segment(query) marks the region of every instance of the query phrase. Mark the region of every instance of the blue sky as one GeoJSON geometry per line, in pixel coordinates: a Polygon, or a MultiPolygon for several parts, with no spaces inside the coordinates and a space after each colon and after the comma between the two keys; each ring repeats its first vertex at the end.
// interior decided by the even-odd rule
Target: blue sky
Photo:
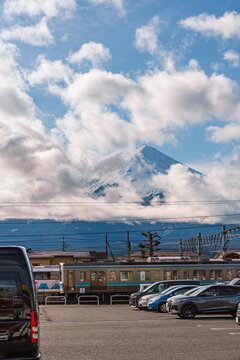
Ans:
{"type": "MultiPolygon", "coordinates": [[[[128,146],[150,145],[172,157],[205,173],[212,171],[210,176],[225,179],[238,171],[240,158],[240,71],[240,7],[239,0],[215,0],[209,1],[173,0],[3,0],[1,4],[0,51],[0,89],[2,96],[0,103],[0,134],[2,141],[0,152],[0,163],[3,175],[1,182],[2,188],[1,201],[20,201],[23,197],[30,201],[53,199],[65,202],[68,197],[74,201],[83,195],[79,189],[69,190],[71,184],[81,177],[82,173],[93,167],[103,158],[128,146]],[[51,176],[51,170],[55,168],[55,174],[51,176]]],[[[229,185],[223,182],[218,187],[226,189],[229,185]]]]}

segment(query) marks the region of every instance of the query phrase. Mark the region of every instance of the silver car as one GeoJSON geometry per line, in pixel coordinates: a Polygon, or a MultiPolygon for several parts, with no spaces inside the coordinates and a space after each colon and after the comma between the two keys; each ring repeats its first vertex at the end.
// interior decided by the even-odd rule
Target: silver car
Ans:
{"type": "Polygon", "coordinates": [[[239,303],[237,308],[236,317],[236,322],[239,326],[240,324],[240,303],[239,303]]]}
{"type": "Polygon", "coordinates": [[[193,319],[197,314],[206,313],[229,313],[235,317],[236,315],[237,307],[240,300],[240,286],[221,285],[217,284],[218,285],[211,285],[199,287],[196,291],[191,294],[187,296],[183,295],[172,299],[171,306],[170,310],[171,314],[177,314],[180,318],[193,319]]]}

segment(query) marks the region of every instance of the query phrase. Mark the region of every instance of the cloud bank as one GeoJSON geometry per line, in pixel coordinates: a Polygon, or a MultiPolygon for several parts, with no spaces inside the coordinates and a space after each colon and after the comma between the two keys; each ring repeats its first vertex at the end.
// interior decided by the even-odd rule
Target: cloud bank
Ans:
{"type": "Polygon", "coordinates": [[[235,37],[240,38],[240,14],[234,11],[232,12],[227,12],[222,16],[217,18],[215,15],[201,14],[197,16],[190,17],[184,20],[180,20],[180,25],[187,29],[193,30],[193,31],[202,33],[207,36],[220,36],[225,39],[229,39],[235,37]]]}

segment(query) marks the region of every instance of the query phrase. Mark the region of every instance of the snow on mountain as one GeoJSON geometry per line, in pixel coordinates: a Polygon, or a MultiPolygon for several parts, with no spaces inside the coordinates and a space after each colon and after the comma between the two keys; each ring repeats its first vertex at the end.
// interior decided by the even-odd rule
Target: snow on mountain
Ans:
{"type": "MultiPolygon", "coordinates": [[[[151,180],[153,175],[162,174],[166,174],[172,165],[178,164],[185,165],[174,159],[164,154],[152,147],[145,145],[143,145],[136,149],[130,149],[128,148],[109,156],[100,162],[94,169],[92,173],[94,176],[89,180],[90,194],[93,196],[104,196],[106,189],[110,187],[118,187],[121,180],[132,184],[139,196],[146,202],[150,200],[155,196],[164,197],[161,189],[155,185],[153,185],[151,180]]],[[[190,172],[201,174],[200,173],[190,168],[186,167],[190,172]]]]}

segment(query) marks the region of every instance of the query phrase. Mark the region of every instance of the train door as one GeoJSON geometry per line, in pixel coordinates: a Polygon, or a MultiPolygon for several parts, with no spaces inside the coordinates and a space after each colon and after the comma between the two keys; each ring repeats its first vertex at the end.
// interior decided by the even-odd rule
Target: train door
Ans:
{"type": "Polygon", "coordinates": [[[74,275],[73,270],[68,270],[67,274],[68,272],[67,282],[68,280],[68,289],[69,291],[73,291],[74,289],[74,275]]]}
{"type": "Polygon", "coordinates": [[[105,272],[103,271],[91,271],[90,284],[91,282],[91,290],[105,290],[106,288],[106,279],[105,272]]]}

